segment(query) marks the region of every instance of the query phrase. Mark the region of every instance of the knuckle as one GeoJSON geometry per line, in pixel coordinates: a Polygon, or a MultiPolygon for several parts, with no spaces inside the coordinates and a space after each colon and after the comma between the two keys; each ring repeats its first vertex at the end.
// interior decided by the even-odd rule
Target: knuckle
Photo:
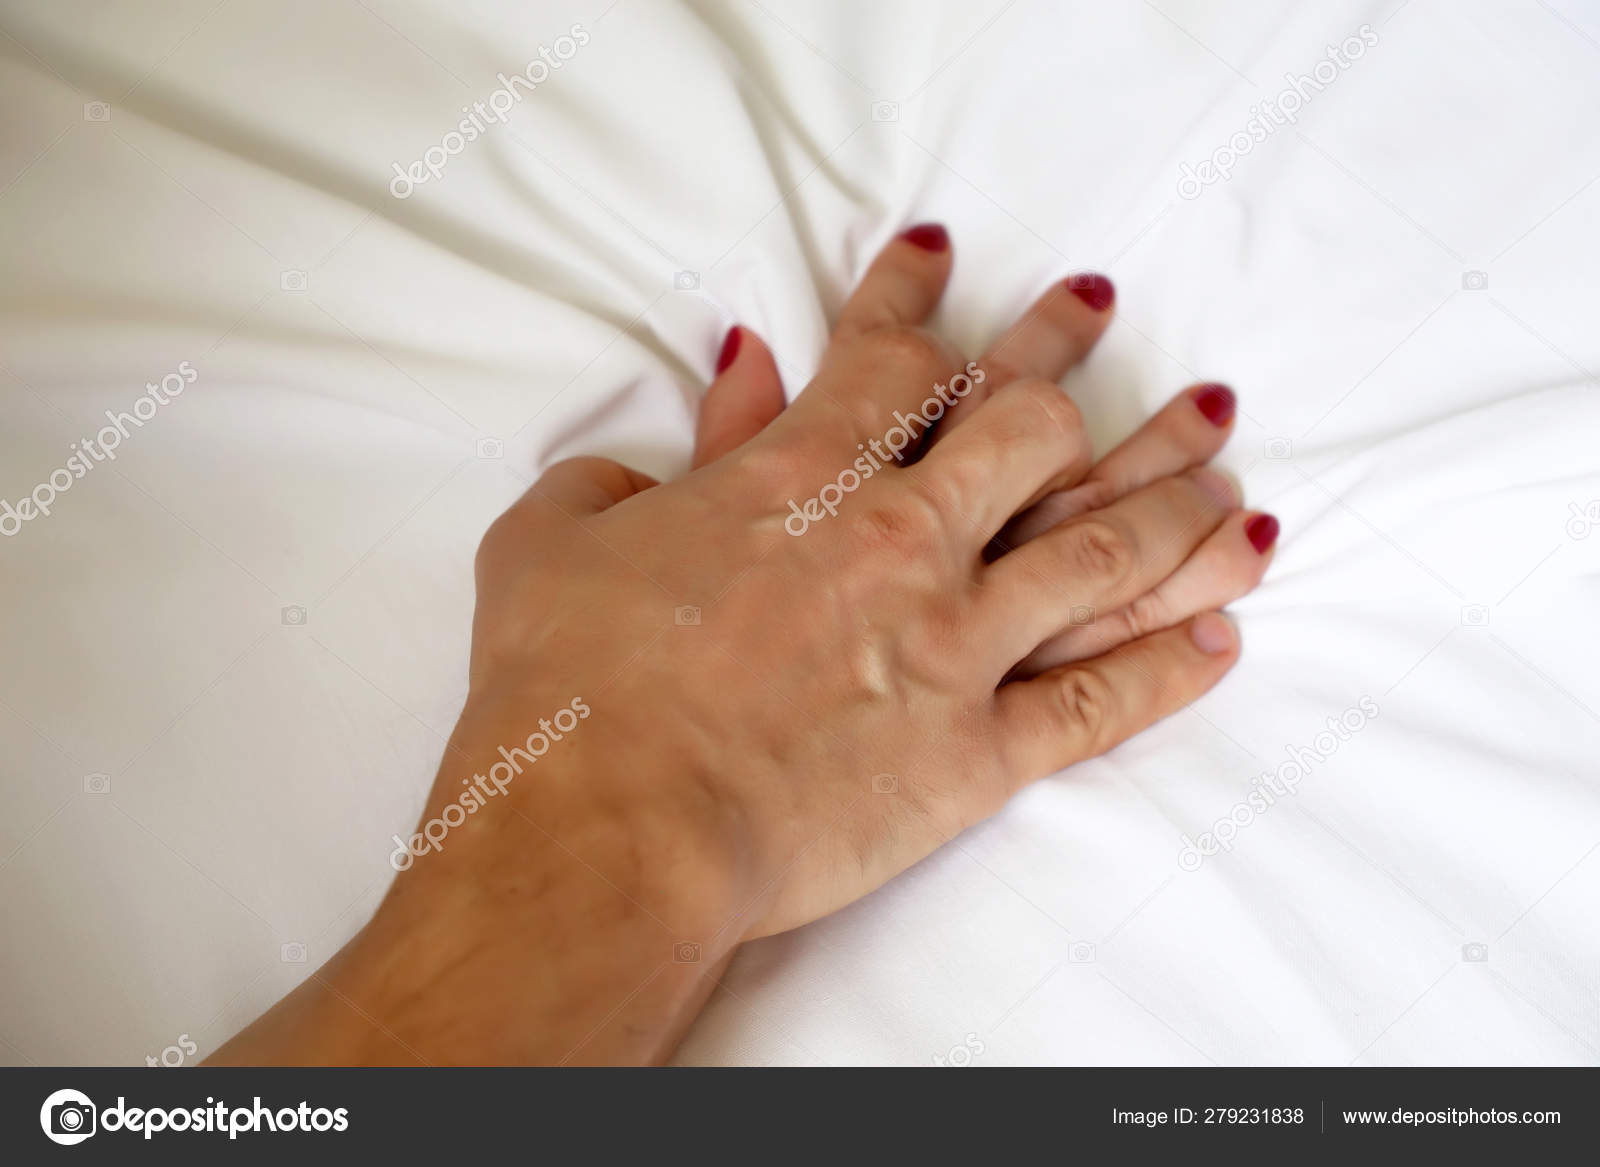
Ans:
{"type": "Polygon", "coordinates": [[[1136,554],[1129,535],[1111,523],[1100,519],[1084,519],[1069,524],[1062,536],[1064,542],[1063,553],[1069,569],[1093,581],[1105,591],[1115,592],[1134,574],[1136,554]]]}
{"type": "Polygon", "coordinates": [[[1123,492],[1118,483],[1108,479],[1088,479],[1074,489],[1074,495],[1077,505],[1084,511],[1093,511],[1102,509],[1112,504],[1123,492]]]}
{"type": "Polygon", "coordinates": [[[1069,396],[1056,384],[1040,379],[1030,379],[1013,386],[1008,392],[1019,393],[1019,400],[1030,406],[1030,416],[1034,418],[1042,417],[1046,424],[1062,436],[1076,440],[1082,433],[1082,418],[1079,409],[1069,396]]]}
{"type": "Polygon", "coordinates": [[[833,453],[833,447],[825,442],[784,434],[784,441],[763,435],[748,441],[725,456],[723,464],[729,477],[738,483],[741,497],[774,497],[794,491],[814,477],[816,463],[833,453]]]}
{"type": "Polygon", "coordinates": [[[1062,730],[1092,748],[1106,737],[1114,709],[1114,695],[1109,685],[1099,673],[1085,668],[1073,668],[1059,675],[1055,689],[1055,716],[1062,730]]]}
{"type": "Polygon", "coordinates": [[[874,362],[889,365],[909,365],[917,368],[942,367],[948,363],[946,352],[942,343],[922,329],[897,325],[871,331],[863,335],[858,343],[865,355],[874,362]]]}
{"type": "Polygon", "coordinates": [[[919,489],[896,492],[896,497],[886,501],[864,502],[846,528],[857,547],[866,552],[919,559],[931,553],[940,543],[944,526],[934,502],[919,489]]]}
{"type": "Polygon", "coordinates": [[[1169,607],[1156,592],[1147,592],[1136,598],[1125,611],[1124,618],[1126,630],[1130,639],[1135,639],[1166,627],[1171,623],[1169,607]]]}
{"type": "Polygon", "coordinates": [[[992,461],[969,451],[943,460],[925,476],[918,469],[906,475],[908,487],[923,496],[935,511],[950,518],[967,519],[982,509],[984,498],[994,491],[994,470],[992,461]]]}

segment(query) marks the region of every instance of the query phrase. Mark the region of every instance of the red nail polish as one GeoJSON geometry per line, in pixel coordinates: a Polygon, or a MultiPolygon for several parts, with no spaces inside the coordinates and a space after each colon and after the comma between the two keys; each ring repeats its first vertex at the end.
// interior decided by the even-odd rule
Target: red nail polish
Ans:
{"type": "Polygon", "coordinates": [[[1279,521],[1271,514],[1260,514],[1249,520],[1245,527],[1245,534],[1256,551],[1263,554],[1271,548],[1277,539],[1280,529],[1279,521]]]}
{"type": "Polygon", "coordinates": [[[927,223],[914,226],[901,233],[900,238],[923,250],[937,253],[947,251],[950,242],[948,233],[944,226],[936,223],[927,223]]]}
{"type": "Polygon", "coordinates": [[[1226,426],[1234,417],[1236,410],[1236,396],[1230,388],[1220,383],[1208,383],[1198,387],[1194,392],[1193,398],[1198,409],[1211,423],[1220,428],[1226,426]]]}
{"type": "Polygon", "coordinates": [[[741,330],[735,325],[728,332],[719,354],[716,365],[716,371],[719,375],[730,367],[737,357],[741,344],[741,330]]]}
{"type": "Polygon", "coordinates": [[[1103,312],[1111,306],[1115,298],[1115,288],[1111,280],[1105,276],[1097,273],[1077,273],[1064,281],[1067,288],[1094,311],[1103,312]]]}

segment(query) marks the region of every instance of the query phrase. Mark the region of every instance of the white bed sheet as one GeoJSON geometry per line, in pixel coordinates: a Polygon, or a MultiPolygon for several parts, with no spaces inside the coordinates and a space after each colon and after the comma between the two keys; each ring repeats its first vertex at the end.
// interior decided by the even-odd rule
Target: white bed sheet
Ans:
{"type": "Polygon", "coordinates": [[[694,405],[729,322],[753,326],[774,346],[792,395],[808,380],[833,312],[879,243],[909,221],[946,221],[959,256],[941,327],[972,351],[1065,271],[1103,269],[1118,281],[1118,318],[1092,360],[1065,381],[1103,447],[1191,379],[1226,378],[1241,394],[1241,423],[1224,462],[1284,524],[1269,580],[1236,608],[1247,650],[1237,671],[1195,707],[1119,750],[1031,789],[1003,814],[836,918],[745,948],[679,1055],[685,1063],[1588,1063],[1600,1061],[1600,680],[1595,669],[1600,508],[1600,8],[1588,0],[872,3],[426,0],[3,0],[0,20],[0,496],[15,502],[67,461],[73,444],[186,361],[195,383],[0,548],[0,1060],[138,1063],[189,1035],[203,1057],[299,980],[357,929],[386,886],[391,833],[409,831],[464,691],[472,550],[485,524],[551,459],[591,451],[670,475],[686,465],[694,405]],[[390,197],[390,178],[577,23],[589,42],[405,200],[390,197]],[[1365,697],[1378,709],[1218,855],[1187,871],[1181,848],[1365,697]],[[1193,199],[1177,180],[1364,24],[1377,42],[1193,199]]]}

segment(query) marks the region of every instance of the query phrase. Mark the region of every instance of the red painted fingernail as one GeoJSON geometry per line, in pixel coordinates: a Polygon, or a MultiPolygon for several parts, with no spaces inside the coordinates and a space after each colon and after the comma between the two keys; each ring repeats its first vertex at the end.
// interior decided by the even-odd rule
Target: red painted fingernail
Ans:
{"type": "Polygon", "coordinates": [[[738,326],[733,326],[728,332],[719,354],[716,365],[716,371],[719,375],[730,367],[738,355],[741,344],[741,331],[738,326]]]}
{"type": "Polygon", "coordinates": [[[901,233],[900,238],[924,250],[937,253],[946,251],[949,247],[950,242],[948,233],[945,227],[936,223],[925,223],[910,228],[901,233]]]}
{"type": "Polygon", "coordinates": [[[1233,419],[1236,409],[1236,396],[1230,388],[1220,383],[1208,383],[1198,387],[1194,392],[1194,401],[1201,413],[1213,424],[1218,427],[1224,427],[1233,419]]]}
{"type": "Polygon", "coordinates": [[[1103,312],[1111,306],[1115,298],[1115,287],[1111,280],[1105,276],[1097,273],[1079,273],[1067,278],[1065,282],[1067,288],[1094,311],[1103,312]]]}
{"type": "Polygon", "coordinates": [[[1279,521],[1271,514],[1260,514],[1249,520],[1245,527],[1245,534],[1256,551],[1263,554],[1269,550],[1278,538],[1280,527],[1279,521]]]}

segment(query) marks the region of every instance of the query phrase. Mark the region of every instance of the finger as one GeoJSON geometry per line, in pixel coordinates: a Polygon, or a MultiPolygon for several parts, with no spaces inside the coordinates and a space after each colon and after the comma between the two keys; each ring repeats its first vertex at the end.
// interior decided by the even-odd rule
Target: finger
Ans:
{"type": "Polygon", "coordinates": [[[1037,377],[1056,382],[1090,352],[1112,320],[1116,288],[1108,278],[1097,273],[1078,273],[1054,284],[983,356],[979,363],[989,374],[990,392],[1021,377],[1037,377]]]}
{"type": "Polygon", "coordinates": [[[1115,297],[1114,284],[1106,277],[1096,273],[1079,273],[1053,284],[977,362],[984,375],[976,393],[955,408],[945,427],[945,433],[963,423],[980,402],[1014,380],[1037,378],[1055,382],[1087,356],[1111,322],[1115,297]]]}
{"type": "Polygon", "coordinates": [[[948,233],[940,224],[928,223],[908,228],[883,248],[841,310],[833,335],[833,346],[840,345],[864,333],[881,328],[913,326],[923,323],[938,304],[950,275],[953,259],[948,233]]]}
{"type": "Polygon", "coordinates": [[[1236,396],[1230,388],[1217,382],[1192,386],[1171,401],[1127,439],[1104,456],[1089,472],[1086,480],[1107,482],[1117,498],[1152,482],[1209,461],[1219,452],[1229,436],[1236,411],[1236,396]]]}
{"type": "Polygon", "coordinates": [[[1066,479],[1076,480],[1088,467],[1092,451],[1077,408],[1057,384],[1046,380],[1032,379],[1015,382],[974,412],[970,426],[935,447],[914,471],[953,509],[976,525],[980,538],[986,541],[1018,510],[1066,479]]]}
{"type": "Polygon", "coordinates": [[[1032,540],[1056,525],[1105,505],[1145,485],[1209,461],[1228,439],[1237,404],[1232,389],[1215,382],[1186,389],[1126,440],[1097,462],[1078,485],[1050,494],[1009,523],[996,538],[991,558],[1032,540]]]}
{"type": "Polygon", "coordinates": [[[1076,486],[1051,491],[1017,515],[1005,525],[986,551],[987,558],[992,561],[1069,520],[1110,505],[1117,498],[1104,482],[1083,482],[1076,486]]]}
{"type": "Polygon", "coordinates": [[[1016,676],[1033,676],[1059,665],[1099,655],[1120,645],[1182,622],[1199,613],[1227,606],[1255,589],[1261,581],[1273,557],[1279,526],[1275,517],[1257,512],[1241,511],[1229,516],[1171,576],[1120,610],[1098,615],[1088,623],[1075,625],[1038,648],[1013,671],[1016,676]]]}
{"type": "Polygon", "coordinates": [[[654,478],[609,459],[598,457],[577,457],[552,464],[523,498],[539,499],[553,504],[575,518],[603,511],[641,491],[660,484],[654,478]]]}
{"type": "Polygon", "coordinates": [[[995,727],[1012,781],[1018,786],[1104,752],[1185,706],[1212,688],[1237,660],[1239,647],[1236,630],[1221,613],[1207,612],[1184,624],[1123,645],[1102,656],[1049,671],[1037,677],[1004,685],[996,694],[995,727]]]}
{"type": "Polygon", "coordinates": [[[1107,506],[1059,526],[989,565],[983,576],[986,614],[995,622],[994,644],[1014,652],[1013,663],[1026,657],[1033,649],[1089,612],[1115,611],[1173,573],[1238,504],[1237,488],[1230,481],[1207,467],[1161,480],[1107,506]]]}
{"type": "Polygon", "coordinates": [[[552,464],[520,498],[491,524],[484,536],[474,565],[479,582],[526,556],[528,547],[541,540],[541,529],[552,523],[562,524],[599,513],[636,494],[659,484],[654,478],[609,459],[589,456],[572,458],[552,464]]]}
{"type": "Polygon", "coordinates": [[[781,413],[786,404],[781,379],[770,351],[755,333],[735,326],[727,333],[718,358],[715,377],[702,400],[697,421],[695,448],[691,468],[704,466],[737,448],[764,428],[781,413]]]}
{"type": "Polygon", "coordinates": [[[896,326],[865,333],[841,348],[831,349],[817,377],[792,407],[793,425],[825,437],[831,446],[844,436],[860,451],[889,464],[904,464],[917,460],[930,433],[959,399],[953,386],[962,384],[961,358],[937,337],[916,327],[896,326]]]}
{"type": "Polygon", "coordinates": [[[826,413],[833,416],[817,433],[840,421],[859,451],[890,462],[915,461],[934,426],[957,400],[947,383],[963,363],[948,346],[918,327],[935,309],[950,275],[952,257],[948,233],[939,224],[923,224],[904,231],[882,249],[842,309],[817,379],[795,403],[799,424],[805,427],[826,413]]]}

